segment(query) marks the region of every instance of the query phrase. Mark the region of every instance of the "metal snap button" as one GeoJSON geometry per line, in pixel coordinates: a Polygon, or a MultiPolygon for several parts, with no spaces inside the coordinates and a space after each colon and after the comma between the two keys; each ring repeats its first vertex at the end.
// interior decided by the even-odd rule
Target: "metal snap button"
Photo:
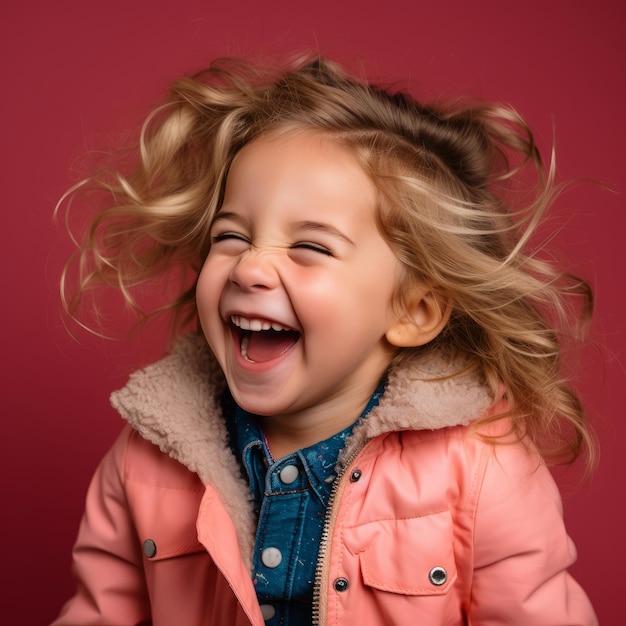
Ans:
{"type": "Polygon", "coordinates": [[[432,584],[436,586],[440,586],[446,583],[448,578],[447,572],[444,567],[436,566],[429,571],[429,579],[432,584]]]}
{"type": "Polygon", "coordinates": [[[339,592],[346,592],[349,587],[349,582],[346,578],[342,577],[340,577],[335,580],[333,584],[334,589],[339,592]]]}
{"type": "Polygon", "coordinates": [[[362,474],[361,470],[357,469],[356,469],[351,473],[350,477],[350,481],[352,482],[356,482],[361,478],[362,474]]]}
{"type": "Polygon", "coordinates": [[[155,542],[152,539],[148,539],[143,542],[143,549],[144,555],[148,558],[152,558],[156,555],[157,551],[157,547],[155,542]]]}

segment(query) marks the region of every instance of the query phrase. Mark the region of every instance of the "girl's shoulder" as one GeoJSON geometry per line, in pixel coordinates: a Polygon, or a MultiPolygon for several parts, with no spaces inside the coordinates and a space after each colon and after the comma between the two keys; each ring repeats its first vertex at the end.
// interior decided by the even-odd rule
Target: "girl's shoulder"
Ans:
{"type": "Polygon", "coordinates": [[[104,482],[109,482],[115,477],[126,493],[131,485],[136,485],[141,488],[149,488],[156,485],[160,488],[204,492],[204,487],[197,474],[190,470],[143,436],[129,424],[125,424],[113,445],[100,464],[99,471],[103,477],[104,482]]]}

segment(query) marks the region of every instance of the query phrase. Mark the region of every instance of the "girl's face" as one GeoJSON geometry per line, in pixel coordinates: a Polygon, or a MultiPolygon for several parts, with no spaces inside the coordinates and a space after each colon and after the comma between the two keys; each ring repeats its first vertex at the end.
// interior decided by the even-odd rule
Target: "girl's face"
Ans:
{"type": "Polygon", "coordinates": [[[375,187],[348,152],[320,135],[295,133],[284,136],[264,136],[247,145],[235,158],[228,176],[223,204],[211,229],[211,248],[198,280],[197,295],[199,317],[205,335],[224,372],[232,395],[243,409],[287,423],[337,432],[357,418],[396,352],[384,335],[394,320],[391,301],[400,273],[400,263],[375,226],[375,187]]]}

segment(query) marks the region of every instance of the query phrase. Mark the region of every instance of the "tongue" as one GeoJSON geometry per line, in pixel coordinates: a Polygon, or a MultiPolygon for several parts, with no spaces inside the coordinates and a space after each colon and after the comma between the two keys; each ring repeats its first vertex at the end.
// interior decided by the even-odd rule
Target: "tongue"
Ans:
{"type": "Polygon", "coordinates": [[[269,361],[281,355],[288,350],[291,346],[295,344],[299,337],[299,333],[292,331],[261,331],[247,333],[249,340],[247,348],[247,358],[252,361],[257,362],[262,362],[269,361]]]}

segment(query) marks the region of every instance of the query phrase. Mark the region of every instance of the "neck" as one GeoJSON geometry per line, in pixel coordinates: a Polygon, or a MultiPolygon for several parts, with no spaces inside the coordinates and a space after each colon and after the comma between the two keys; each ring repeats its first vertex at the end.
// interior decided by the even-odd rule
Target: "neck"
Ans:
{"type": "Polygon", "coordinates": [[[327,401],[308,410],[294,414],[275,416],[261,417],[261,426],[273,459],[279,459],[298,450],[308,447],[329,438],[345,429],[356,421],[362,414],[376,388],[358,391],[362,393],[345,394],[340,398],[331,398],[327,401]]]}

